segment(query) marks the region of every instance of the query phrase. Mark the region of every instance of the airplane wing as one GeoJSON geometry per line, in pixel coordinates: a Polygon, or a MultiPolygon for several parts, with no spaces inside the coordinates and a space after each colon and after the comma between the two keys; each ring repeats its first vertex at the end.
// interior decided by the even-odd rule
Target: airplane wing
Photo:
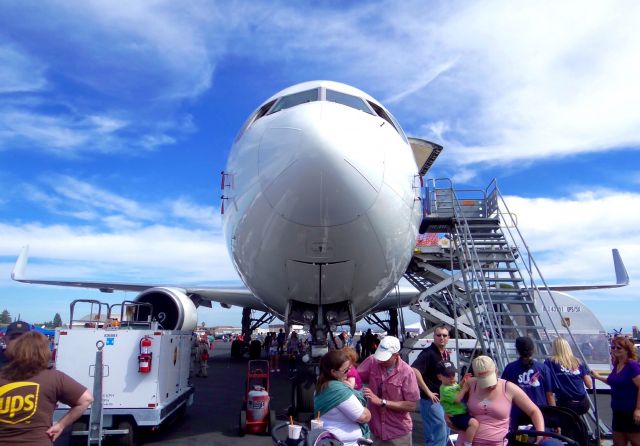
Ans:
{"type": "Polygon", "coordinates": [[[16,281],[25,283],[58,286],[97,289],[108,294],[117,291],[128,291],[141,292],[150,288],[159,287],[169,287],[182,289],[185,294],[194,298],[198,305],[211,307],[211,301],[219,302],[223,307],[238,306],[261,311],[269,311],[267,307],[247,288],[243,286],[229,287],[185,286],[172,284],[143,284],[108,282],[61,281],[57,280],[27,279],[24,273],[28,260],[29,247],[25,246],[22,250],[11,273],[11,278],[16,281]]]}
{"type": "Polygon", "coordinates": [[[618,249],[612,249],[612,252],[616,277],[616,284],[572,285],[562,285],[543,287],[537,287],[541,290],[562,291],[573,291],[597,289],[603,289],[623,287],[629,285],[629,276],[619,253],[618,249]]]}

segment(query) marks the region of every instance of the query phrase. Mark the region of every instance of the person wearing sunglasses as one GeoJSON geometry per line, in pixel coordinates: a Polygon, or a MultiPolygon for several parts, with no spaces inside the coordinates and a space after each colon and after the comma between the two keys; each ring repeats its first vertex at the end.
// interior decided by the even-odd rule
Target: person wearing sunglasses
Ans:
{"type": "Polygon", "coordinates": [[[420,388],[420,411],[423,422],[423,429],[426,446],[444,446],[448,443],[449,429],[446,423],[444,409],[440,403],[439,394],[439,389],[442,383],[438,377],[437,367],[439,363],[450,360],[446,346],[449,340],[449,328],[441,323],[434,328],[434,339],[432,344],[421,352],[412,365],[420,388]]]}
{"type": "Polygon", "coordinates": [[[608,384],[611,388],[612,428],[614,446],[625,446],[629,443],[633,446],[640,446],[640,365],[637,361],[637,352],[631,340],[621,335],[613,339],[611,346],[611,353],[613,364],[612,372],[606,378],[595,371],[590,372],[594,378],[608,384]]]}
{"type": "Polygon", "coordinates": [[[320,374],[316,386],[316,394],[314,398],[314,413],[319,413],[324,429],[330,432],[340,440],[346,446],[356,446],[357,440],[363,437],[368,439],[369,433],[369,428],[367,424],[371,418],[371,413],[366,407],[366,401],[360,392],[356,392],[346,384],[347,375],[352,365],[351,360],[346,352],[342,350],[331,350],[320,359],[320,374]]]}

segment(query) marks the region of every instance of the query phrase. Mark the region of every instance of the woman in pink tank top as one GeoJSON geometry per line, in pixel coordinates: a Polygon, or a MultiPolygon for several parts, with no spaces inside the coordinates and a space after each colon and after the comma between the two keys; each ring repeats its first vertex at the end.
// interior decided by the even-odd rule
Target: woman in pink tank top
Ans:
{"type": "MultiPolygon", "coordinates": [[[[497,378],[495,363],[489,356],[478,356],[473,362],[474,378],[469,379],[456,399],[461,399],[468,392],[468,407],[470,415],[478,421],[480,425],[473,442],[473,446],[502,446],[507,443],[503,440],[508,432],[512,403],[516,404],[521,410],[531,418],[535,430],[544,431],[544,420],[542,414],[538,408],[518,386],[505,380],[497,378]]],[[[542,441],[542,437],[538,437],[538,442],[542,441]]]]}

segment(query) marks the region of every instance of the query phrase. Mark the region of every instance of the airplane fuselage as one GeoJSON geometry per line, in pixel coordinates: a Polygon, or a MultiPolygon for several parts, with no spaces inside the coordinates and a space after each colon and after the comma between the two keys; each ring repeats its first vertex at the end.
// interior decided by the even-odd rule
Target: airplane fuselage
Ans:
{"type": "Polygon", "coordinates": [[[315,81],[293,86],[278,93],[263,103],[245,124],[232,147],[223,177],[225,208],[223,222],[227,246],[234,264],[246,286],[277,315],[300,322],[300,311],[294,316],[292,303],[300,310],[323,311],[336,310],[340,321],[344,321],[344,312],[338,311],[346,305],[356,318],[360,318],[394,287],[404,272],[411,257],[421,216],[418,170],[409,144],[401,128],[379,102],[363,92],[347,85],[325,81],[315,81]]]}

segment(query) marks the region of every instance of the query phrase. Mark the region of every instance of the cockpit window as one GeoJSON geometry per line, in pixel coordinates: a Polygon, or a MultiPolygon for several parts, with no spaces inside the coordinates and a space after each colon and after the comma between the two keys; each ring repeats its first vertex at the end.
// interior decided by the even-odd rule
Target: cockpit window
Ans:
{"type": "Polygon", "coordinates": [[[238,133],[234,141],[238,141],[244,134],[247,129],[258,119],[266,115],[269,110],[274,104],[276,100],[272,100],[262,106],[252,115],[247,120],[243,126],[238,133]]]}
{"type": "Polygon", "coordinates": [[[379,116],[390,124],[400,135],[407,143],[409,141],[398,123],[391,114],[386,111],[382,107],[375,103],[370,101],[367,101],[374,111],[379,116]]]}
{"type": "Polygon", "coordinates": [[[268,114],[272,114],[282,110],[296,106],[305,103],[309,102],[318,101],[319,97],[318,92],[319,94],[319,89],[313,89],[311,90],[304,91],[281,97],[276,103],[274,107],[270,110],[268,114]]]}
{"type": "Polygon", "coordinates": [[[326,100],[330,102],[334,102],[342,104],[350,107],[370,114],[374,114],[362,98],[328,89],[326,91],[326,100]]]}

